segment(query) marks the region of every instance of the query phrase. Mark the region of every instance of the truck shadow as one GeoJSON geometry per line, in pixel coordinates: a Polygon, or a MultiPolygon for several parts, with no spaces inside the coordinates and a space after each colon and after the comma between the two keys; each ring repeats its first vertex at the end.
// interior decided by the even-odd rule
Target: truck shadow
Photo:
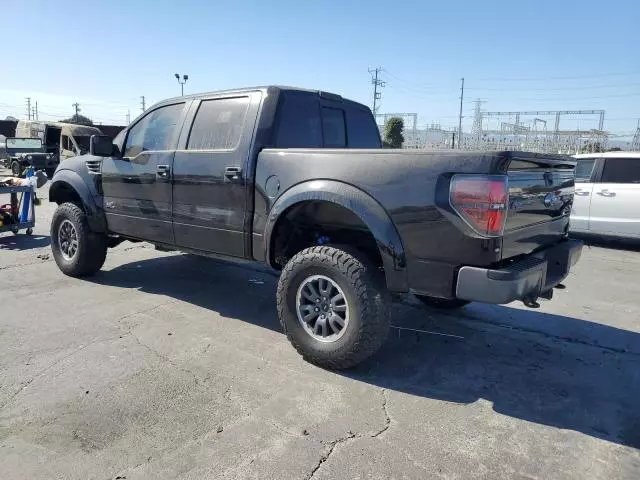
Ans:
{"type": "Polygon", "coordinates": [[[0,234],[0,251],[6,250],[13,251],[21,251],[46,247],[50,245],[50,238],[47,234],[46,236],[36,235],[31,236],[24,234],[25,233],[20,231],[18,235],[10,234],[0,234]]]}
{"type": "MultiPolygon", "coordinates": [[[[640,395],[640,333],[565,316],[500,306],[472,305],[455,314],[445,314],[406,302],[394,305],[390,337],[378,354],[354,369],[337,373],[353,380],[420,397],[467,404],[483,399],[492,403],[495,412],[527,421],[569,430],[624,445],[640,448],[640,411],[636,402],[640,395]]],[[[90,281],[102,284],[169,296],[271,330],[280,331],[275,304],[276,278],[271,274],[196,257],[173,255],[123,265],[96,275],[90,281]]]]}

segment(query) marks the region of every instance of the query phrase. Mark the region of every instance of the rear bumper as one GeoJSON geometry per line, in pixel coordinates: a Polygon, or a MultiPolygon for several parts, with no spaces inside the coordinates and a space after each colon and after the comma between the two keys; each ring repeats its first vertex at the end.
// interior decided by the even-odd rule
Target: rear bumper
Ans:
{"type": "Polygon", "coordinates": [[[456,297],[465,300],[497,304],[505,304],[517,300],[535,300],[540,294],[548,291],[560,283],[568,275],[570,268],[580,259],[583,243],[575,240],[568,240],[550,248],[537,252],[509,265],[499,269],[489,269],[466,266],[459,269],[456,286],[456,297]]]}

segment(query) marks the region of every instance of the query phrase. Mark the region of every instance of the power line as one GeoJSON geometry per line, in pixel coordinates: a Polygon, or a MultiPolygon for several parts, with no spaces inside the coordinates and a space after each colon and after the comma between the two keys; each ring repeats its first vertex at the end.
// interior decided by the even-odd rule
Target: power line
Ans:
{"type": "Polygon", "coordinates": [[[620,76],[629,76],[640,75],[640,72],[621,72],[617,73],[611,73],[592,75],[563,76],[539,77],[518,77],[514,78],[502,77],[488,77],[475,79],[478,81],[536,81],[559,80],[572,80],[592,78],[602,78],[620,76]]]}
{"type": "Polygon", "coordinates": [[[525,91],[529,92],[538,91],[542,92],[553,91],[588,90],[593,89],[610,88],[633,87],[640,86],[640,83],[626,83],[628,84],[608,85],[582,86],[576,86],[560,88],[537,88],[533,89],[529,88],[481,88],[475,87],[469,88],[469,90],[478,91],[497,91],[501,92],[508,91],[525,91]]]}
{"type": "Polygon", "coordinates": [[[620,98],[624,98],[638,96],[640,95],[640,92],[632,92],[632,93],[609,95],[593,96],[571,97],[567,97],[563,95],[559,95],[554,97],[546,97],[548,98],[540,97],[520,98],[518,97],[513,98],[511,97],[507,97],[509,101],[563,101],[582,100],[601,99],[620,98]]]}

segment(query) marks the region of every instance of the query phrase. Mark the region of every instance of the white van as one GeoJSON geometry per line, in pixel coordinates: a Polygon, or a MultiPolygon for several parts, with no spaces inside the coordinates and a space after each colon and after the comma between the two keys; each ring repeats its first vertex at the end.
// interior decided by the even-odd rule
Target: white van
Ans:
{"type": "Polygon", "coordinates": [[[616,152],[580,154],[575,156],[577,160],[574,203],[571,214],[570,230],[574,232],[626,238],[640,238],[640,152],[616,152]]]}

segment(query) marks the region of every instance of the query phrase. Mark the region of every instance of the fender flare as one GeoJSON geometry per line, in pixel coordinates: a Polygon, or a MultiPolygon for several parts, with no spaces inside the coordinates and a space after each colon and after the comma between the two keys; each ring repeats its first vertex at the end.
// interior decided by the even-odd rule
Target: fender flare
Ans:
{"type": "Polygon", "coordinates": [[[382,259],[388,289],[393,292],[408,292],[405,251],[401,239],[390,217],[383,207],[372,197],[367,193],[349,184],[331,180],[312,180],[295,185],[280,195],[272,207],[268,216],[264,234],[265,242],[265,257],[267,264],[273,266],[273,257],[271,259],[272,233],[281,215],[291,207],[302,202],[315,200],[333,203],[341,206],[351,211],[365,224],[375,239],[382,259]]]}
{"type": "Polygon", "coordinates": [[[95,201],[96,193],[92,192],[90,188],[82,177],[76,172],[72,170],[57,170],[49,188],[49,201],[59,203],[63,200],[62,196],[64,191],[70,188],[77,194],[81,201],[86,214],[89,225],[92,231],[104,233],[107,231],[106,226],[106,221],[103,210],[95,201]]]}

